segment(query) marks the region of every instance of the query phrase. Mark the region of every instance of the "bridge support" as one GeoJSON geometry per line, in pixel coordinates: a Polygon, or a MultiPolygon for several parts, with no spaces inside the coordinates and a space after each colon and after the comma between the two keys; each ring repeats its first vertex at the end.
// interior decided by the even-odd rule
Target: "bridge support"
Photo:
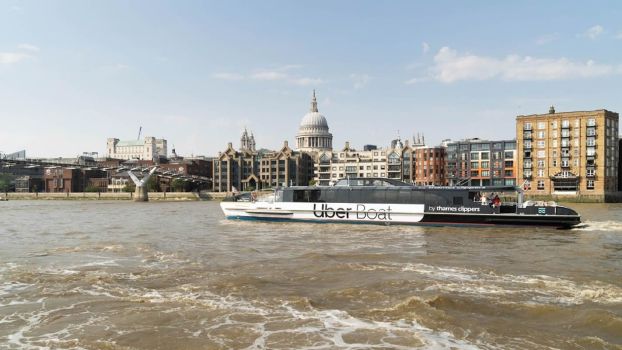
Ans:
{"type": "Polygon", "coordinates": [[[148,189],[146,186],[147,182],[152,175],[156,171],[157,167],[154,167],[150,172],[141,179],[139,179],[130,171],[127,172],[135,184],[136,187],[133,200],[136,202],[148,202],[148,189]]]}
{"type": "Polygon", "coordinates": [[[149,200],[148,197],[148,189],[144,186],[136,186],[135,192],[134,193],[133,200],[136,202],[146,202],[149,200]]]}

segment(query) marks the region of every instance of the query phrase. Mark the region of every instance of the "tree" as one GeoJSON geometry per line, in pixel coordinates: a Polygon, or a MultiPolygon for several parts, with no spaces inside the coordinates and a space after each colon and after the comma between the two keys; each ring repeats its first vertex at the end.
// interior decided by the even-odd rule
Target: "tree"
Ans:
{"type": "Polygon", "coordinates": [[[174,179],[171,184],[171,187],[174,192],[183,192],[187,191],[188,187],[188,182],[184,180],[180,179],[176,178],[178,179],[174,179]]]}
{"type": "Polygon", "coordinates": [[[97,187],[93,185],[89,185],[85,188],[85,192],[100,192],[100,191],[99,187],[97,187]]]}
{"type": "Polygon", "coordinates": [[[10,191],[13,187],[14,189],[14,176],[10,174],[0,174],[0,190],[1,192],[5,192],[10,191]]]}
{"type": "Polygon", "coordinates": [[[148,191],[153,192],[159,192],[160,190],[160,185],[158,179],[159,178],[155,175],[152,175],[144,186],[146,187],[148,191]]]}
{"type": "Polygon", "coordinates": [[[312,179],[311,181],[310,179],[308,185],[311,186],[315,186],[317,183],[317,181],[312,179]]]}
{"type": "Polygon", "coordinates": [[[123,191],[126,192],[134,192],[136,187],[134,183],[130,181],[123,187],[123,191]]]}

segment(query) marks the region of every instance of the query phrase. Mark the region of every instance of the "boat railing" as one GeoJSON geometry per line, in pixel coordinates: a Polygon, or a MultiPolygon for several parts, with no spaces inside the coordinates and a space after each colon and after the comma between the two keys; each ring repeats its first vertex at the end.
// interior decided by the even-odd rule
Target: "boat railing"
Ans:
{"type": "Polygon", "coordinates": [[[530,206],[547,207],[547,206],[552,207],[556,207],[558,206],[556,202],[554,201],[542,201],[528,200],[524,202],[523,203],[523,208],[530,206]]]}

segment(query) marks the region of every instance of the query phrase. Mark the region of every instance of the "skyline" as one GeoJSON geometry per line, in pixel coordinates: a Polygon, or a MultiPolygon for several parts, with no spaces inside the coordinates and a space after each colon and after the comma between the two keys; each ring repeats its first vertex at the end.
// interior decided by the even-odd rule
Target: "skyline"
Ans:
{"type": "Polygon", "coordinates": [[[0,3],[0,151],[9,153],[26,148],[29,156],[70,156],[93,151],[104,154],[106,138],[134,139],[142,125],[144,136],[163,137],[183,155],[215,155],[231,141],[236,147],[244,126],[254,133],[259,148],[279,149],[285,139],[293,146],[299,123],[308,110],[313,89],[317,90],[319,110],[327,119],[337,150],[348,140],[357,150],[367,143],[384,147],[399,134],[406,140],[421,132],[431,146],[446,138],[514,139],[516,115],[546,113],[552,104],[557,111],[606,109],[621,112],[622,43],[621,4],[609,0],[590,5],[529,1],[502,5],[494,2],[418,4],[397,1],[388,5],[355,1],[299,3],[268,1],[260,4],[236,2],[133,2],[111,1],[87,4],[77,1],[48,2],[8,1],[0,3]]]}

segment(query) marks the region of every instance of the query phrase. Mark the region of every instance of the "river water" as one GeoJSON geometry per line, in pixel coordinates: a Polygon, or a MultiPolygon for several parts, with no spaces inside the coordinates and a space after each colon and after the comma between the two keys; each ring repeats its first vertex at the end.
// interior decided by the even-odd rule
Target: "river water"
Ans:
{"type": "Polygon", "coordinates": [[[225,220],[217,202],[8,201],[0,203],[0,349],[488,349],[622,349],[622,204],[573,204],[586,222],[583,228],[568,230],[541,228],[466,228],[329,224],[267,223],[225,220]]]}

